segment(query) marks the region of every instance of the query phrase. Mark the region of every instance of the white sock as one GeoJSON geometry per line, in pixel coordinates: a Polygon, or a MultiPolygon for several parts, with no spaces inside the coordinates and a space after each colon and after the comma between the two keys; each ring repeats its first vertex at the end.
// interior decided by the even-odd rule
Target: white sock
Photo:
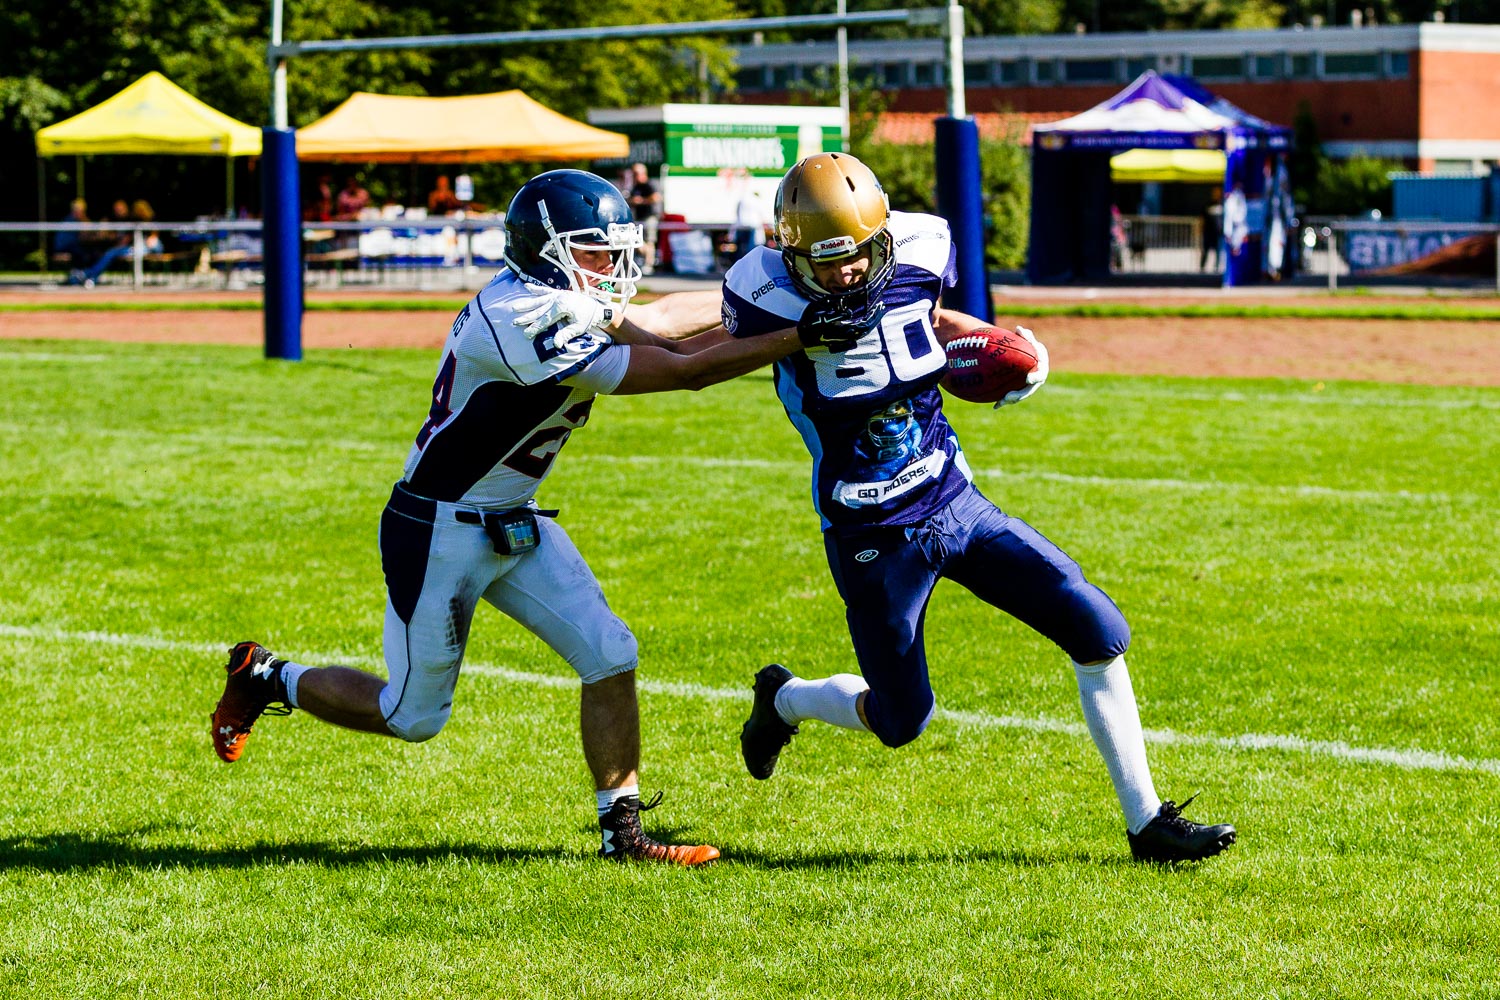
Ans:
{"type": "Polygon", "coordinates": [[[775,708],[784,721],[794,726],[811,718],[853,730],[868,731],[857,710],[857,699],[869,689],[863,678],[853,674],[837,674],[818,680],[789,679],[778,691],[775,700],[775,708]]]}
{"type": "Polygon", "coordinates": [[[298,683],[301,675],[312,668],[288,661],[281,666],[281,678],[287,693],[287,703],[293,707],[300,708],[297,692],[298,683]]]}
{"type": "Polygon", "coordinates": [[[1137,833],[1155,817],[1161,805],[1154,788],[1146,756],[1143,733],[1132,686],[1123,655],[1105,662],[1088,666],[1073,662],[1084,716],[1089,731],[1110,775],[1130,832],[1137,833]]]}
{"type": "Polygon", "coordinates": [[[637,783],[618,788],[601,790],[596,790],[596,801],[598,816],[603,817],[612,807],[614,803],[620,799],[630,796],[638,796],[639,792],[637,783]]]}

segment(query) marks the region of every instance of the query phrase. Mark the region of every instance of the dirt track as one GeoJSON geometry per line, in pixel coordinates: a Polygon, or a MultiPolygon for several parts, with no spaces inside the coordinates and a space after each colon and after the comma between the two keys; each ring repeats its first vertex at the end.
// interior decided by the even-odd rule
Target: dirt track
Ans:
{"type": "MultiPolygon", "coordinates": [[[[1500,322],[1430,322],[1369,320],[1129,318],[1092,319],[1056,317],[1028,323],[1049,349],[1054,370],[1089,373],[1340,379],[1443,385],[1500,386],[1500,322]]],[[[58,312],[0,313],[0,338],[79,339],[255,345],[262,342],[262,315],[257,311],[58,312]]],[[[438,347],[451,327],[451,311],[384,312],[307,312],[304,318],[303,341],[307,348],[438,347]]],[[[27,300],[57,302],[55,295],[31,299],[27,300]]],[[[1314,299],[1298,299],[1298,304],[1315,305],[1314,299]]]]}

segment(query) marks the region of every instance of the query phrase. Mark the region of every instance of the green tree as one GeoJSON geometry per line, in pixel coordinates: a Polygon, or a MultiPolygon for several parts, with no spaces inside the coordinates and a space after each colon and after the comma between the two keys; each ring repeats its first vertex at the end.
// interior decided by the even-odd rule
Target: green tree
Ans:
{"type": "Polygon", "coordinates": [[[1346,160],[1328,160],[1324,162],[1308,205],[1309,214],[1328,215],[1361,215],[1375,209],[1387,216],[1392,212],[1392,186],[1390,173],[1405,169],[1400,162],[1357,154],[1346,160]]]}
{"type": "MultiPolygon", "coordinates": [[[[35,129],[82,112],[115,93],[147,71],[160,70],[196,97],[257,127],[268,122],[270,78],[265,56],[269,33],[269,3],[238,4],[224,0],[7,0],[7,64],[0,72],[0,174],[13,181],[0,190],[0,218],[34,218],[35,194],[17,179],[34,176],[35,129]]],[[[288,101],[291,124],[299,127],[323,116],[356,90],[400,94],[450,95],[518,88],[561,112],[579,117],[588,109],[695,99],[701,71],[722,83],[732,78],[727,45],[722,37],[336,53],[300,57],[289,62],[288,101]]],[[[589,4],[579,0],[525,0],[489,6],[448,0],[286,0],[287,41],[505,31],[625,23],[666,23],[737,16],[733,0],[647,0],[629,7],[589,4]]],[[[88,169],[90,191],[109,201],[118,193],[144,197],[180,216],[217,208],[222,200],[223,167],[205,158],[102,157],[88,169]]],[[[57,218],[75,183],[71,158],[46,162],[49,214],[57,218]]],[[[377,170],[371,193],[408,184],[399,170],[377,170]]],[[[241,164],[242,192],[255,196],[254,176],[241,164]]]]}
{"type": "MultiPolygon", "coordinates": [[[[1029,227],[1030,157],[1014,135],[1000,140],[984,140],[980,142],[981,182],[984,200],[986,267],[998,270],[1017,270],[1024,266],[1029,227]]],[[[935,147],[932,143],[905,145],[870,141],[853,146],[851,150],[879,177],[894,209],[934,213],[936,206],[936,170],[935,147]]]]}

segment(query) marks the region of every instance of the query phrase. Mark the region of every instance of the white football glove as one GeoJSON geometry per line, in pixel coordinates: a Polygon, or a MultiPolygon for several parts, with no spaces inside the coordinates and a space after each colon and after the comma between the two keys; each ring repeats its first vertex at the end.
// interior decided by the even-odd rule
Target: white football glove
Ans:
{"type": "Polygon", "coordinates": [[[600,330],[613,323],[617,316],[617,307],[576,291],[553,289],[537,290],[529,296],[516,302],[515,325],[523,327],[523,333],[531,340],[559,323],[565,324],[554,335],[554,343],[561,345],[588,332],[600,330]]]}
{"type": "Polygon", "coordinates": [[[996,402],[994,408],[1021,402],[1039,390],[1046,380],[1049,370],[1049,361],[1047,349],[1035,337],[1030,330],[1022,326],[1017,326],[1013,329],[1035,348],[1037,357],[1037,365],[1027,376],[1027,384],[1025,388],[1012,391],[996,402]]]}

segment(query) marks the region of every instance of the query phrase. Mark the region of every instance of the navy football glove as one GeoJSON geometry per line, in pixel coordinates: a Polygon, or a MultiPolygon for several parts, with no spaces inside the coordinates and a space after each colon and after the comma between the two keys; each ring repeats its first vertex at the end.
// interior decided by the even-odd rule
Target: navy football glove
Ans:
{"type": "Polygon", "coordinates": [[[864,315],[858,317],[850,310],[830,302],[811,302],[798,324],[799,339],[805,348],[821,345],[836,353],[849,351],[863,335],[878,325],[886,310],[884,300],[877,300],[864,315]]]}

